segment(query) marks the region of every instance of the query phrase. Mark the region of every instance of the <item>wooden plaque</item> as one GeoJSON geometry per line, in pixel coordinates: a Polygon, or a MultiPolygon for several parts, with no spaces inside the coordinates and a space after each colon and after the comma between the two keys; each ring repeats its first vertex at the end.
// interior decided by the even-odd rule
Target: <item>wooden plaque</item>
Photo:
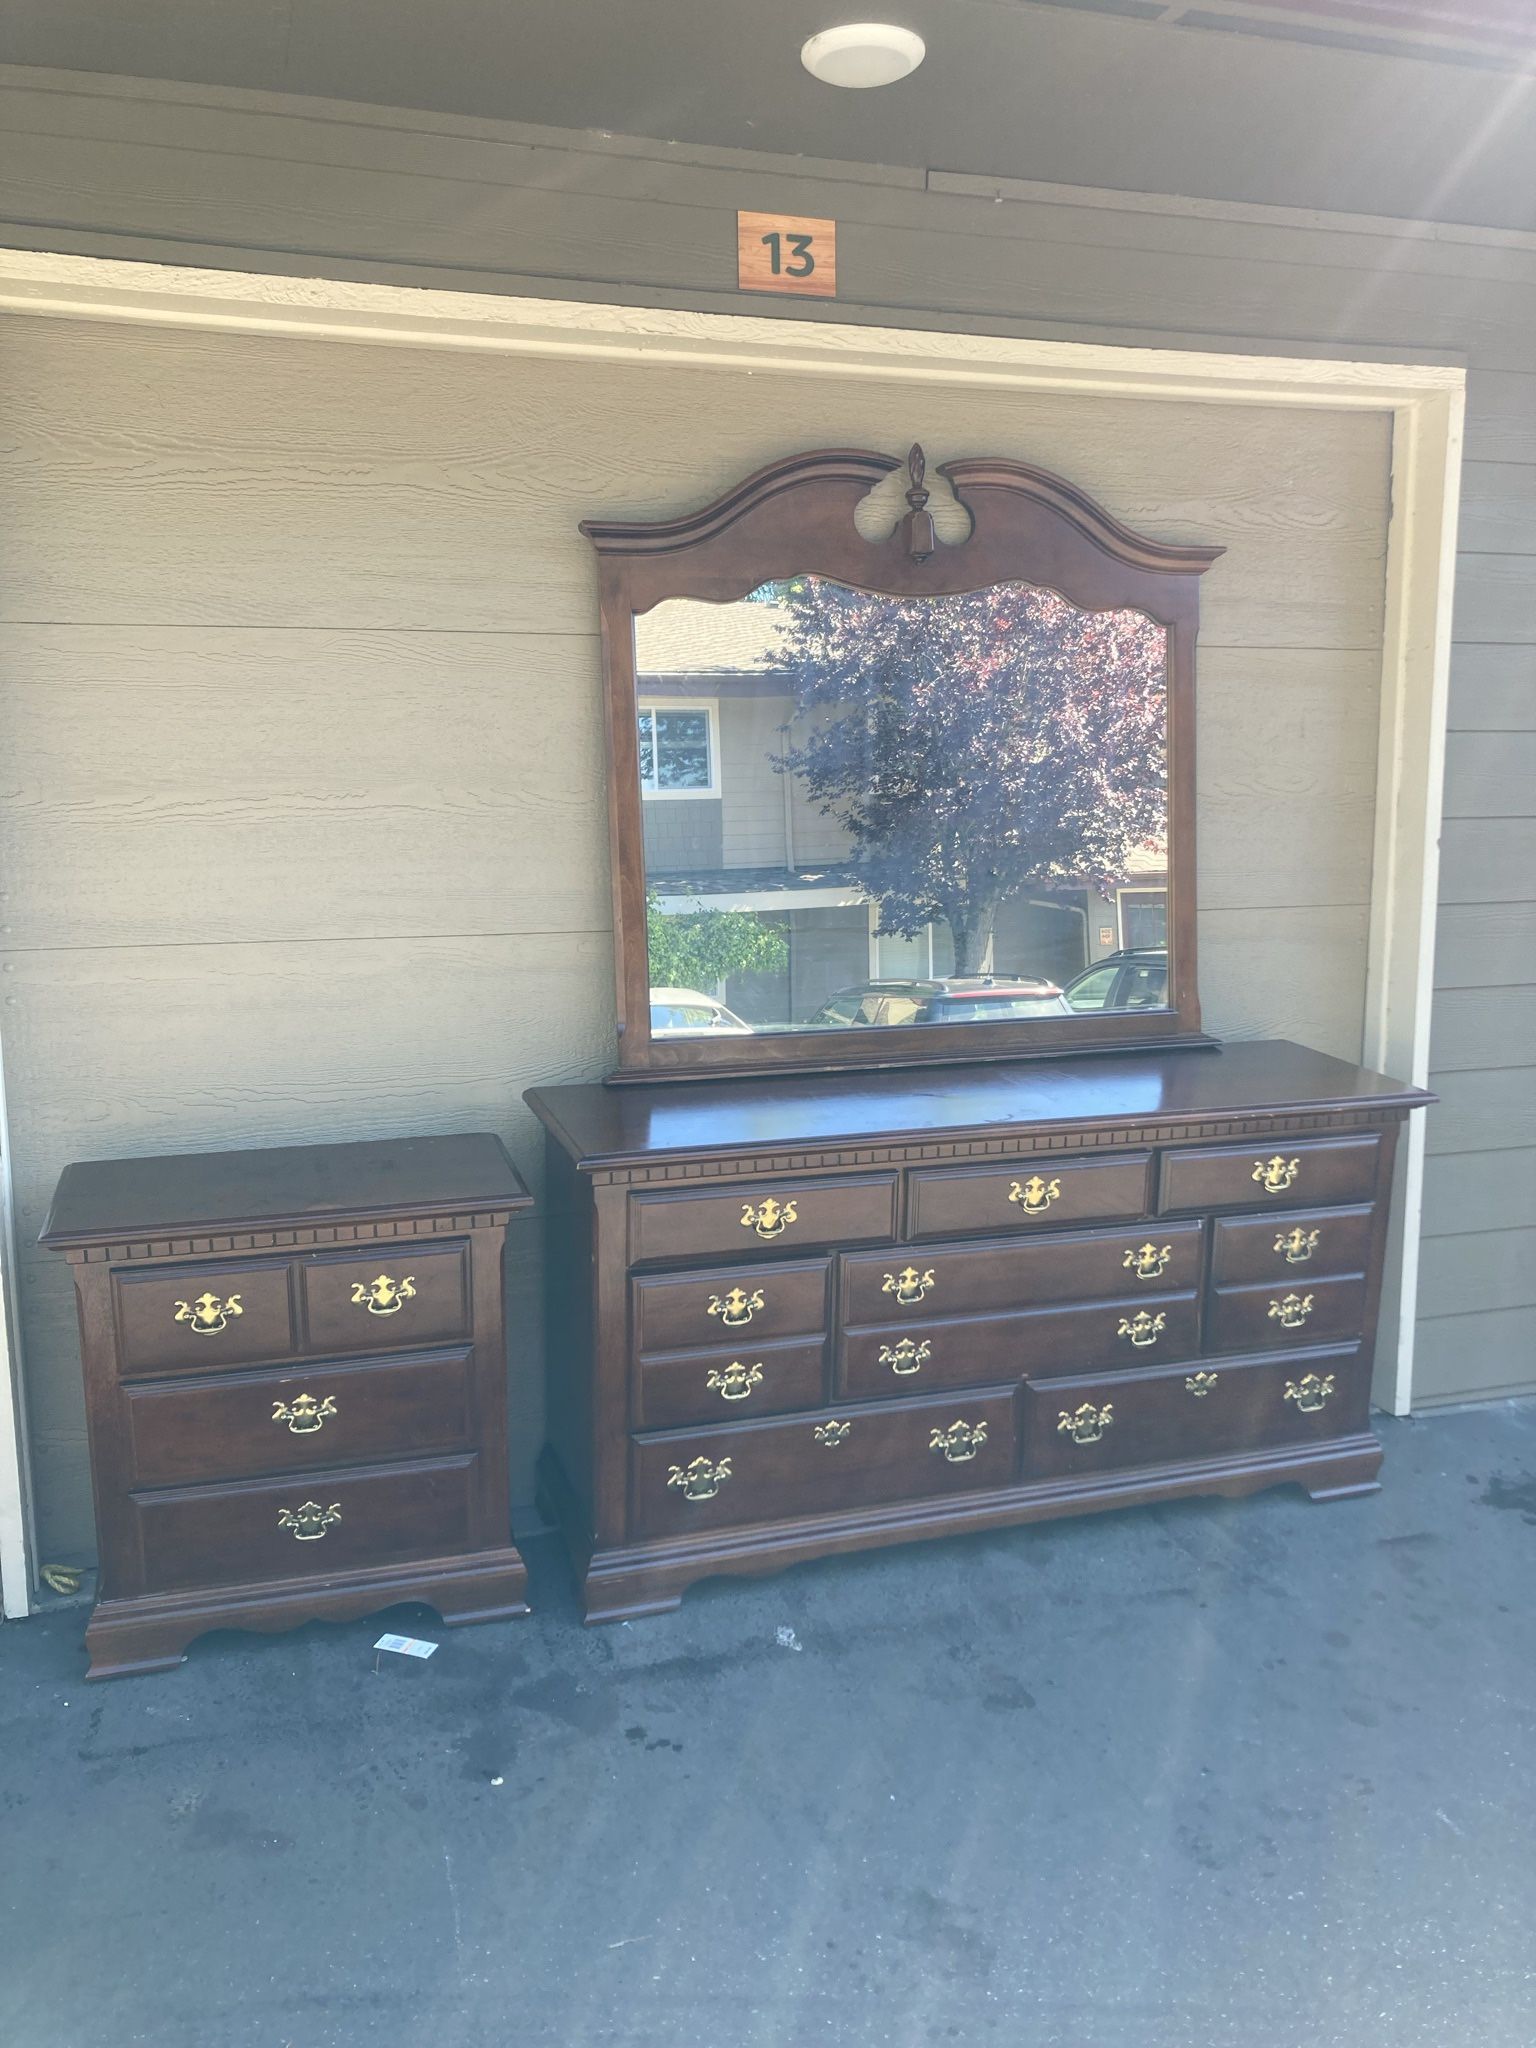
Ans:
{"type": "Polygon", "coordinates": [[[817,296],[836,296],[836,222],[826,219],[738,211],[738,285],[740,289],[817,296]]]}

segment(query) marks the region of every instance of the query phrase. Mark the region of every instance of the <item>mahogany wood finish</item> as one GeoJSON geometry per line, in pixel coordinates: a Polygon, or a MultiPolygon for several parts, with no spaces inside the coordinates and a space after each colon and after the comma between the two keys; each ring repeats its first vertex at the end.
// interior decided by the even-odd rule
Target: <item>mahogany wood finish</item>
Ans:
{"type": "Polygon", "coordinates": [[[591,1621],[674,1607],[688,1583],[714,1573],[771,1570],[809,1557],[1152,1500],[1300,1482],[1318,1500],[1372,1490],[1382,1455],[1366,1413],[1397,1124],[1430,1096],[1347,1063],[1279,1042],[894,1073],[625,1088],[574,1086],[531,1091],[528,1100],[546,1127],[549,1162],[549,1440],[541,1464],[542,1500],[572,1549],[591,1621]],[[735,1220],[794,1191],[798,1218],[767,1243],[735,1220]],[[1064,1202],[1067,1185],[1112,1189],[1108,1221],[1085,1223],[1064,1202]],[[893,1187],[890,1233],[870,1247],[870,1188],[893,1187]],[[699,1237],[668,1221],[665,1245],[634,1219],[660,1205],[669,1218],[701,1218],[699,1237]],[[1011,1191],[1037,1178],[1064,1194],[1028,1216],[1011,1191]],[[837,1250],[840,1214],[858,1247],[837,1250]],[[730,1330],[709,1304],[731,1304],[730,1330]]]}
{"type": "MultiPolygon", "coordinates": [[[[866,542],[854,523],[859,502],[901,462],[883,453],[836,449],[799,454],[768,465],[711,505],[685,517],[655,522],[584,521],[581,528],[597,549],[606,694],[620,1065],[614,1080],[859,1068],[1014,1057],[1035,1052],[1058,1055],[1068,1046],[1189,1043],[1200,1040],[1195,943],[1194,690],[1199,578],[1224,549],[1162,543],[1131,531],[1069,482],[1048,472],[1002,458],[958,459],[938,466],[974,522],[963,544],[934,546],[922,488],[908,495],[915,508],[883,542],[866,542]],[[1168,1009],[1057,1019],[881,1028],[877,1055],[863,1032],[803,1031],[737,1037],[653,1039],[650,1032],[645,863],[638,757],[634,619],[670,597],[731,602],[766,582],[813,573],[868,591],[898,596],[954,595],[1016,580],[1050,588],[1081,609],[1135,608],[1166,628],[1168,651],[1168,890],[1170,986],[1168,1009]]],[[[914,484],[920,486],[922,451],[912,450],[914,484]]]]}
{"type": "Polygon", "coordinates": [[[216,1628],[285,1629],[314,1618],[347,1618],[406,1601],[433,1605],[448,1625],[526,1614],[525,1570],[509,1529],[502,1262],[506,1223],[532,1201],[493,1135],[474,1135],[77,1164],[65,1168],[41,1241],[71,1260],[77,1290],[101,1559],[100,1596],[85,1635],[92,1679],[174,1667],[195,1635],[216,1628]]]}

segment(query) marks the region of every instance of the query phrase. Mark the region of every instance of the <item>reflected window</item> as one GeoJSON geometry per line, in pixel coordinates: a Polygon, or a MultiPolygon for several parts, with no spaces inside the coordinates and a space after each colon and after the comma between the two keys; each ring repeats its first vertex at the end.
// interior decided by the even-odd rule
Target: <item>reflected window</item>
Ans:
{"type": "Polygon", "coordinates": [[[711,706],[672,706],[652,704],[639,707],[638,730],[641,787],[644,797],[710,797],[719,795],[714,712],[711,706]]]}
{"type": "Polygon", "coordinates": [[[1074,1010],[1081,1011],[1101,1010],[1107,1006],[1119,973],[1119,965],[1110,965],[1091,971],[1080,977],[1065,992],[1067,1001],[1074,1010]]]}

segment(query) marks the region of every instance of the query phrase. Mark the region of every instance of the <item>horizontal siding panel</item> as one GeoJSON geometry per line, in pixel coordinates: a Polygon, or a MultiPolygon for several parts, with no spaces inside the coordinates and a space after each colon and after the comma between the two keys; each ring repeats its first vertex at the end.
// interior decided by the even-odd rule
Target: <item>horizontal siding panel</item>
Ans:
{"type": "Polygon", "coordinates": [[[1447,725],[1451,731],[1494,730],[1536,731],[1536,646],[1453,645],[1447,725]]]}
{"type": "Polygon", "coordinates": [[[1502,1068],[1517,1059],[1536,1067],[1536,986],[1472,988],[1438,991],[1433,999],[1430,1052],[1432,1068],[1439,1073],[1502,1068]]]}
{"type": "MultiPolygon", "coordinates": [[[[255,253],[272,250],[379,265],[412,264],[465,272],[478,288],[519,277],[615,286],[640,281],[651,290],[735,293],[733,204],[717,174],[682,203],[639,196],[620,165],[598,191],[581,179],[506,185],[451,174],[308,163],[224,151],[12,131],[4,145],[5,210],[14,221],[121,236],[144,235],[255,253]]],[[[1371,273],[1369,293],[1359,290],[1360,267],[1256,259],[1253,242],[1170,250],[1128,230],[1113,246],[1095,246],[1091,235],[1030,236],[1028,218],[994,208],[998,227],[956,233],[955,216],[979,213],[985,204],[937,194],[912,196],[905,218],[889,224],[840,208],[839,289],[846,302],[921,311],[938,305],[980,316],[1029,318],[1045,305],[1055,320],[1122,329],[1129,324],[1183,332],[1197,307],[1199,325],[1233,336],[1326,337],[1332,343],[1470,351],[1489,367],[1524,370],[1530,358],[1521,338],[1536,320],[1536,283],[1521,276],[1521,257],[1492,276],[1446,280],[1386,262],[1371,273]]],[[[797,182],[789,197],[796,211],[806,208],[808,190],[797,182]]],[[[754,201],[767,204],[762,176],[748,180],[754,201]]]]}
{"type": "Polygon", "coordinates": [[[1536,902],[1443,905],[1438,914],[1434,980],[1437,990],[1502,988],[1520,984],[1536,985],[1536,902]]]}
{"type": "Polygon", "coordinates": [[[652,518],[699,506],[790,445],[888,445],[920,433],[932,461],[982,445],[1069,473],[1123,519],[1171,540],[1222,538],[1229,551],[1204,580],[1204,644],[1376,649],[1382,610],[1388,417],[1296,414],[957,388],[900,394],[876,383],[755,374],[748,407],[739,373],[373,350],[272,338],[139,329],[130,348],[107,326],[17,319],[0,322],[10,446],[0,461],[8,520],[3,616],[14,621],[592,633],[596,600],[593,556],[574,528],[586,516],[652,518]]]}
{"type": "Polygon", "coordinates": [[[0,819],[0,869],[8,875],[11,948],[394,937],[523,932],[607,931],[611,919],[597,637],[194,629],[0,626],[0,759],[8,763],[0,819]]]}
{"type": "Polygon", "coordinates": [[[1426,1238],[1536,1229],[1536,1147],[1491,1152],[1432,1155],[1425,1161],[1423,1227],[1426,1238]]]}
{"type": "Polygon", "coordinates": [[[1441,841],[1440,902],[1444,904],[1486,904],[1531,901],[1536,870],[1536,818],[1449,818],[1444,823],[1441,841]]]}
{"type": "Polygon", "coordinates": [[[1536,1325],[1528,1309],[1516,1308],[1428,1320],[1417,1325],[1415,1336],[1414,1406],[1430,1405],[1536,1391],[1536,1325]]]}
{"type": "Polygon", "coordinates": [[[1494,1151],[1536,1146],[1536,1065],[1492,1071],[1430,1072],[1429,1085],[1441,1099],[1427,1111],[1427,1149],[1432,1153],[1494,1151]]]}
{"type": "Polygon", "coordinates": [[[1203,1027],[1220,1039],[1288,1038],[1353,1062],[1361,1058],[1368,910],[1361,907],[1272,910],[1256,917],[1247,912],[1200,910],[1198,935],[1203,1027]]]}
{"type": "Polygon", "coordinates": [[[1503,462],[1488,463],[1470,462],[1464,463],[1458,536],[1460,548],[1469,553],[1484,552],[1536,556],[1536,463],[1503,462]]]}
{"type": "MultiPolygon", "coordinates": [[[[1536,1305],[1536,1228],[1507,1229],[1481,1234],[1426,1239],[1422,1252],[1418,1309],[1420,1321],[1536,1305]]],[[[1536,1319],[1533,1315],[1532,1351],[1536,1361],[1536,1319]]]]}
{"type": "MultiPolygon", "coordinates": [[[[1457,732],[1447,736],[1444,805],[1446,818],[1536,817],[1536,731],[1528,732],[1457,732]]],[[[1526,878],[1536,893],[1536,878],[1526,878]]],[[[1536,584],[1536,562],[1531,571],[1536,584]]]]}
{"type": "Polygon", "coordinates": [[[1536,372],[1496,371],[1474,366],[1468,378],[1464,449],[1466,462],[1536,463],[1536,372]]]}
{"type": "Polygon", "coordinates": [[[1536,642],[1536,563],[1519,555],[1464,553],[1458,555],[1453,613],[1455,638],[1464,642],[1530,645],[1536,642]]]}

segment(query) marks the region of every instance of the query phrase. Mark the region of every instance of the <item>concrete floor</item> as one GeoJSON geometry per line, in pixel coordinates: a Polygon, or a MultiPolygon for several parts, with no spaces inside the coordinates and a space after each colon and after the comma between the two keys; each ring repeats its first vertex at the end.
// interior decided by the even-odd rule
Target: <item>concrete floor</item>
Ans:
{"type": "Polygon", "coordinates": [[[671,2047],[1356,2048],[1531,2048],[1536,2030],[1536,1403],[1387,1424],[1386,1490],[1372,1499],[1317,1507],[1288,1490],[1243,1503],[1193,1503],[877,1554],[694,1591],[676,1617],[583,1632],[552,1544],[532,1544],[534,1621],[444,1634],[416,1609],[388,1623],[443,1640],[430,1664],[373,1670],[378,1621],[272,1638],[205,1638],[178,1674],[83,1687],[77,1609],[0,1630],[0,2040],[15,2048],[349,2048],[361,2042],[455,2048],[671,2047]]]}

